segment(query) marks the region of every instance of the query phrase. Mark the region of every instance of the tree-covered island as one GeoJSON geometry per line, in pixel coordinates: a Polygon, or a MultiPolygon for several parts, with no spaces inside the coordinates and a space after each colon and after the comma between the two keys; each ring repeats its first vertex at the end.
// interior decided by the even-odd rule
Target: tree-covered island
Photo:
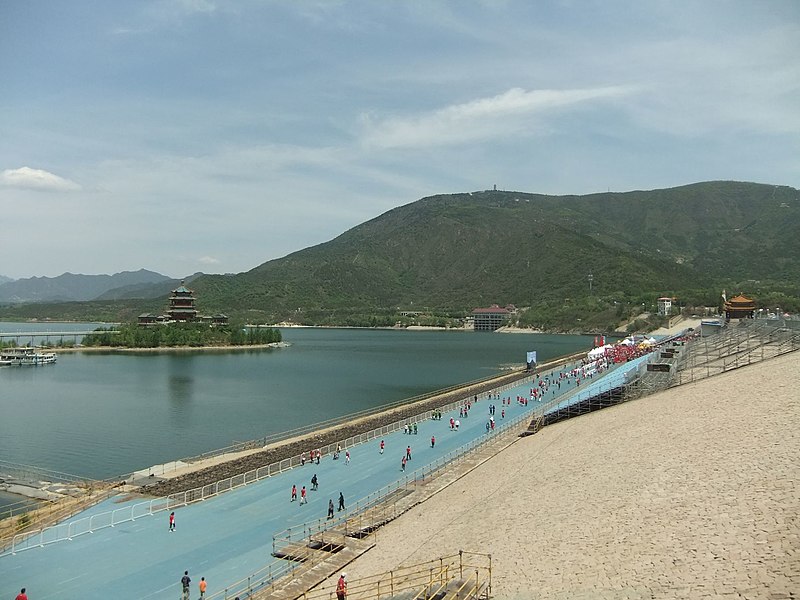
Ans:
{"type": "Polygon", "coordinates": [[[282,342],[281,331],[272,328],[233,326],[213,327],[200,323],[167,323],[148,327],[143,327],[136,324],[124,324],[116,327],[100,328],[93,333],[84,337],[82,343],[84,347],[146,348],[186,348],[266,345],[282,342]]]}

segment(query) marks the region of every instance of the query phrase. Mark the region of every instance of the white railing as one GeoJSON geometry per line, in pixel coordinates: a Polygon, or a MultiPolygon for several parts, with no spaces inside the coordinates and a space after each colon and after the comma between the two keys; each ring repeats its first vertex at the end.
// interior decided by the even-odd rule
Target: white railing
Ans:
{"type": "MultiPolygon", "coordinates": [[[[69,540],[80,535],[134,520],[140,516],[149,515],[198,502],[281,473],[301,465],[301,457],[291,457],[211,484],[133,505],[44,528],[37,531],[20,533],[15,535],[10,546],[0,556],[42,546],[60,541],[69,540]],[[147,505],[147,510],[142,509],[141,505],[147,505]]],[[[474,393],[468,393],[464,397],[434,410],[428,410],[419,414],[319,448],[323,456],[331,455],[338,445],[345,449],[374,440],[405,427],[431,419],[434,412],[444,413],[459,407],[473,398],[474,393]]],[[[493,388],[491,392],[500,393],[521,386],[527,377],[523,377],[512,382],[493,388]]],[[[511,421],[530,418],[531,410],[511,421]]],[[[478,445],[486,440],[482,435],[473,442],[478,445]]],[[[498,431],[506,428],[512,422],[506,422],[498,431]]],[[[464,452],[474,448],[467,443],[464,452]]]]}

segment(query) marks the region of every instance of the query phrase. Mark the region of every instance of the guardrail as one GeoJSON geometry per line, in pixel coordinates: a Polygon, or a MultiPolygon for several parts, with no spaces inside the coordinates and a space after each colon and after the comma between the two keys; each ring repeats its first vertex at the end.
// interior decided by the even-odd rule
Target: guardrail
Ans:
{"type": "Polygon", "coordinates": [[[495,431],[490,431],[392,483],[358,500],[342,515],[330,520],[321,518],[277,533],[273,536],[273,553],[292,558],[277,558],[261,569],[209,597],[209,600],[228,600],[236,595],[247,597],[268,587],[273,588],[274,584],[289,573],[296,577],[300,571],[312,568],[315,564],[313,558],[319,553],[307,543],[315,536],[314,541],[321,544],[333,542],[339,534],[335,530],[344,530],[349,535],[360,532],[368,534],[379,526],[393,519],[403,512],[397,508],[402,497],[390,500],[398,491],[408,489],[435,476],[438,472],[463,460],[474,450],[482,446],[501,442],[504,433],[508,433],[517,428],[522,429],[530,419],[530,414],[522,414],[496,427],[495,431]],[[370,515],[365,513],[373,509],[380,509],[370,515]]]}
{"type": "MultiPolygon", "coordinates": [[[[181,463],[193,463],[223,455],[261,448],[293,438],[298,437],[363,418],[390,411],[441,395],[453,392],[464,390],[466,394],[472,393],[471,388],[478,386],[484,386],[500,378],[511,376],[516,374],[523,378],[527,373],[521,367],[508,372],[441,389],[435,391],[352,413],[279,433],[267,435],[256,439],[240,442],[218,449],[168,463],[171,467],[167,465],[158,465],[159,469],[149,471],[156,475],[160,475],[181,468],[181,463]]],[[[128,474],[125,479],[129,478],[132,474],[128,474]]]]}
{"type": "MultiPolygon", "coordinates": [[[[196,502],[279,473],[299,465],[299,458],[293,457],[215,483],[164,498],[157,498],[32,532],[15,535],[11,545],[11,554],[63,540],[69,540],[81,535],[196,502]]],[[[496,430],[480,436],[456,450],[416,470],[402,481],[386,487],[383,493],[379,491],[357,501],[354,508],[345,513],[345,531],[372,531],[376,521],[385,522],[398,516],[397,500],[385,506],[387,498],[401,487],[407,487],[432,476],[437,471],[464,459],[467,454],[479,446],[498,440],[513,427],[520,427],[530,419],[530,410],[497,426],[496,430]],[[378,511],[367,515],[368,510],[378,511]]],[[[339,442],[325,446],[325,454],[329,454],[338,444],[345,448],[366,442],[401,428],[406,424],[428,420],[435,411],[446,412],[458,407],[473,397],[475,382],[424,395],[422,399],[455,390],[461,390],[465,392],[461,398],[434,410],[429,410],[339,442]]],[[[216,595],[209,596],[209,600],[233,597],[234,593],[245,596],[271,585],[303,564],[287,560],[276,560],[216,595]]],[[[519,372],[517,378],[504,384],[491,386],[492,392],[499,393],[519,386],[529,373],[519,372]]],[[[322,535],[338,521],[341,525],[342,518],[307,529],[306,535],[313,535],[315,529],[322,535]]],[[[566,364],[566,357],[539,366],[543,368],[566,364]]],[[[497,376],[478,380],[477,385],[497,381],[497,376]]],[[[308,562],[314,551],[309,547],[304,558],[308,562]]],[[[408,404],[408,399],[396,406],[408,404]]],[[[374,412],[384,412],[385,406],[374,412]]],[[[582,353],[569,356],[573,359],[582,353]]]]}
{"type": "Polygon", "coordinates": [[[94,481],[80,476],[20,463],[16,463],[4,460],[0,460],[0,473],[7,474],[18,477],[22,479],[31,479],[35,478],[44,480],[50,482],[77,483],[84,483],[94,481]]]}
{"type": "MultiPolygon", "coordinates": [[[[370,600],[383,598],[387,599],[401,593],[414,594],[413,598],[428,599],[446,592],[456,598],[476,598],[484,587],[488,595],[491,590],[492,559],[490,554],[461,551],[458,554],[447,556],[348,582],[347,591],[349,600],[370,600]]],[[[303,600],[335,599],[335,590],[324,590],[320,589],[305,593],[300,596],[303,600]]]]}
{"type": "MultiPolygon", "coordinates": [[[[84,499],[78,499],[65,505],[57,502],[47,504],[43,507],[39,507],[16,516],[24,519],[26,515],[33,515],[29,522],[43,521],[49,523],[57,523],[82,512],[91,506],[109,498],[118,492],[114,489],[107,489],[99,494],[94,494],[84,499]]],[[[13,522],[9,517],[11,535],[4,534],[0,540],[0,557],[13,552],[15,542],[25,540],[29,537],[40,535],[46,530],[55,527],[50,525],[13,534],[21,528],[19,521],[13,522]]],[[[6,525],[6,521],[0,521],[0,532],[6,525]]]]}
{"type": "MultiPolygon", "coordinates": [[[[0,554],[0,556],[42,546],[59,541],[69,540],[77,536],[107,527],[112,527],[124,522],[165,510],[169,510],[213,497],[217,495],[283,472],[300,465],[301,461],[299,457],[292,457],[205,486],[127,507],[105,512],[72,522],[59,524],[30,532],[19,533],[12,538],[9,550],[0,554]],[[147,511],[139,507],[148,505],[147,511]]],[[[329,455],[340,445],[345,449],[366,442],[400,429],[405,425],[430,419],[434,411],[429,410],[422,413],[322,447],[322,455],[329,455]]],[[[461,405],[466,397],[470,397],[469,393],[463,398],[435,410],[445,412],[461,405]]],[[[495,387],[495,391],[503,391],[519,385],[519,380],[495,387]]]]}
{"type": "MultiPolygon", "coordinates": [[[[494,390],[501,387],[489,385],[500,379],[517,376],[515,381],[501,385],[514,387],[519,380],[530,374],[522,367],[507,372],[456,385],[386,404],[279,433],[267,435],[251,440],[240,442],[194,456],[182,459],[148,469],[148,474],[161,475],[179,469],[185,463],[193,463],[228,454],[261,448],[279,443],[288,439],[298,437],[363,418],[398,409],[448,393],[463,391],[466,397],[474,394],[478,386],[482,391],[490,387],[494,390]]],[[[577,352],[537,365],[537,369],[544,370],[582,358],[586,352],[577,352]]],[[[126,481],[133,476],[133,472],[122,477],[126,481]]]]}

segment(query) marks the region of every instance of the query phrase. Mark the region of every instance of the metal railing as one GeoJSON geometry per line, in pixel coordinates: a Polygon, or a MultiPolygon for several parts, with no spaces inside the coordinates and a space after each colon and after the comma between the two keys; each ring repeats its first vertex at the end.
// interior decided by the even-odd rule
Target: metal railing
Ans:
{"type": "Polygon", "coordinates": [[[111,497],[118,492],[114,489],[108,488],[99,493],[91,493],[85,498],[72,499],[66,503],[60,502],[47,503],[43,506],[16,515],[16,519],[10,518],[0,521],[0,556],[15,553],[15,546],[22,544],[28,547],[38,547],[44,544],[27,544],[27,538],[40,536],[42,540],[59,541],[43,535],[45,531],[59,525],[48,525],[52,523],[57,524],[62,521],[78,514],[90,507],[111,497]],[[43,522],[49,524],[42,527],[27,529],[30,525],[38,522],[43,522]]]}
{"type": "Polygon", "coordinates": [[[755,321],[744,321],[735,326],[728,326],[716,335],[695,340],[688,344],[686,355],[682,358],[674,386],[707,378],[734,369],[752,364],[800,349],[800,330],[784,327],[781,321],[771,320],[757,320],[755,321]]]}
{"type": "Polygon", "coordinates": [[[85,484],[94,480],[88,478],[53,470],[50,470],[35,466],[12,462],[0,459],[0,473],[9,475],[24,480],[31,480],[36,479],[51,482],[74,483],[85,484]]]}
{"type": "Polygon", "coordinates": [[[213,595],[209,596],[209,600],[228,600],[234,596],[249,597],[266,589],[274,590],[278,582],[290,572],[293,578],[315,566],[328,553],[320,552],[319,547],[328,544],[337,545],[346,536],[364,537],[404,512],[407,507],[400,507],[405,494],[397,494],[403,490],[412,490],[415,486],[436,476],[445,469],[464,460],[474,450],[484,445],[489,446],[503,441],[503,434],[524,429],[530,418],[530,414],[522,414],[501,424],[493,431],[482,435],[398,480],[358,500],[342,515],[337,515],[331,520],[322,518],[276,533],[273,537],[273,554],[279,556],[264,567],[213,595]]]}
{"type": "MultiPolygon", "coordinates": [[[[455,392],[464,392],[464,399],[490,387],[494,390],[516,386],[520,380],[531,374],[520,367],[507,372],[448,387],[375,407],[282,432],[263,436],[263,437],[237,443],[221,448],[153,467],[147,470],[148,474],[161,475],[181,468],[186,465],[225,455],[263,448],[290,439],[306,435],[364,418],[410,406],[416,403],[442,395],[455,392]],[[513,381],[496,386],[490,385],[495,381],[509,378],[514,377],[513,381]]],[[[557,365],[567,363],[583,356],[585,352],[579,352],[551,360],[538,366],[539,369],[547,369],[557,365]]],[[[132,478],[132,473],[122,477],[126,480],[132,478]]]]}
{"type": "MultiPolygon", "coordinates": [[[[371,600],[388,599],[397,594],[409,594],[409,598],[429,599],[433,597],[478,598],[483,591],[487,599],[491,589],[492,563],[491,554],[459,551],[459,553],[405,567],[401,567],[385,573],[349,581],[347,587],[347,597],[351,600],[371,600]]],[[[336,598],[334,585],[333,589],[321,589],[309,591],[298,597],[304,600],[332,600],[336,598]]]]}
{"type": "MultiPolygon", "coordinates": [[[[301,465],[301,457],[293,457],[267,465],[206,485],[135,505],[101,513],[72,522],[59,524],[14,535],[10,544],[4,544],[5,550],[0,556],[60,541],[69,540],[76,536],[119,524],[142,516],[140,506],[145,504],[150,507],[145,514],[152,514],[198,502],[281,473],[301,465]]],[[[320,448],[323,457],[331,454],[339,445],[344,449],[370,441],[398,430],[408,424],[418,423],[430,419],[435,410],[427,410],[420,414],[397,421],[391,424],[326,445],[320,448]]],[[[462,405],[466,398],[471,397],[472,391],[467,388],[455,388],[464,390],[466,396],[437,409],[435,411],[446,412],[462,405]]],[[[519,379],[499,386],[493,387],[493,391],[501,392],[519,385],[519,379]]]]}

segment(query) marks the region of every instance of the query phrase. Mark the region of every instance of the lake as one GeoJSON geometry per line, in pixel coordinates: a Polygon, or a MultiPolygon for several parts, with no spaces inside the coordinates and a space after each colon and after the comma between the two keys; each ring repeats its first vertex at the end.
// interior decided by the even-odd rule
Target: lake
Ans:
{"type": "MultiPolygon", "coordinates": [[[[500,373],[510,366],[524,364],[526,351],[537,350],[539,362],[591,347],[592,336],[468,332],[309,328],[285,328],[281,334],[290,347],[230,352],[100,353],[62,353],[54,366],[0,368],[0,459],[92,478],[107,478],[247,440],[254,439],[500,373]]],[[[23,323],[0,323],[0,331],[33,331],[33,326],[23,323]]],[[[70,330],[90,329],[97,324],[69,324],[70,330]]],[[[52,332],[68,325],[47,324],[52,332]]]]}

